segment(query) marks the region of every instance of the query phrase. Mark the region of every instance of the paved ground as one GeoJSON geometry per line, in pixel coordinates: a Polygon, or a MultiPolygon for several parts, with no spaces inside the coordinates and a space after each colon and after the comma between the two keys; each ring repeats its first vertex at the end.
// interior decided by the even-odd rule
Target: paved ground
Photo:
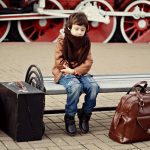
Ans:
{"type": "MultiPolygon", "coordinates": [[[[141,142],[130,144],[119,144],[109,139],[108,134],[110,126],[114,111],[106,112],[94,112],[91,119],[90,124],[90,132],[85,135],[81,134],[79,130],[77,135],[73,137],[66,135],[64,128],[64,124],[63,120],[64,114],[44,115],[44,121],[46,126],[46,130],[42,140],[38,141],[20,142],[16,142],[14,141],[2,131],[0,131],[0,150],[15,150],[19,149],[30,150],[124,150],[150,150],[150,141],[141,142]]],[[[51,69],[54,62],[54,54],[55,44],[49,43],[0,43],[0,82],[9,81],[15,81],[24,80],[25,74],[27,69],[31,64],[35,64],[40,67],[44,76],[51,75],[51,69]]],[[[100,44],[92,43],[92,47],[93,55],[95,62],[93,65],[91,72],[92,74],[133,73],[149,73],[150,53],[149,44],[113,44],[100,44]]],[[[99,94],[97,100],[97,106],[116,106],[120,98],[124,93],[108,93],[106,94],[99,94]]],[[[63,108],[65,103],[66,95],[58,95],[56,96],[46,96],[46,109],[50,109],[63,108]]],[[[84,94],[80,99],[79,108],[83,100],[84,94]]],[[[76,116],[76,122],[78,128],[78,120],[76,116]]]]}

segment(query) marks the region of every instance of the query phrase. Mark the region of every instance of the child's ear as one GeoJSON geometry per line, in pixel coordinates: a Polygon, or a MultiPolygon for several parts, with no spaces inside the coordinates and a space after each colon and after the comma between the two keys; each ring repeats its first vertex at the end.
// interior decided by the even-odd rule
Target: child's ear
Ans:
{"type": "Polygon", "coordinates": [[[70,28],[68,27],[69,32],[70,30],[70,28]]]}

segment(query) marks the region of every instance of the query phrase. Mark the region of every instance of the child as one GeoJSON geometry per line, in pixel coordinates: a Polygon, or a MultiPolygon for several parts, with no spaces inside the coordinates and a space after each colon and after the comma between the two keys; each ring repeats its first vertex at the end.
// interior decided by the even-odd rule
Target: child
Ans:
{"type": "Polygon", "coordinates": [[[81,12],[77,12],[70,15],[68,19],[64,30],[64,34],[63,35],[62,33],[58,39],[55,56],[55,64],[52,71],[56,83],[63,85],[66,89],[67,93],[67,100],[65,108],[65,118],[64,116],[66,130],[69,135],[75,135],[77,131],[76,128],[75,121],[74,117],[77,112],[77,105],[79,101],[79,98],[83,91],[86,95],[85,96],[85,101],[83,104],[82,108],[78,113],[79,123],[79,127],[82,133],[87,133],[89,130],[89,122],[92,112],[93,109],[96,105],[96,98],[98,93],[100,89],[98,85],[95,81],[90,74],[88,74],[89,71],[92,65],[93,61],[90,48],[91,48],[91,44],[88,36],[87,33],[89,27],[87,18],[85,14],[81,12]]]}

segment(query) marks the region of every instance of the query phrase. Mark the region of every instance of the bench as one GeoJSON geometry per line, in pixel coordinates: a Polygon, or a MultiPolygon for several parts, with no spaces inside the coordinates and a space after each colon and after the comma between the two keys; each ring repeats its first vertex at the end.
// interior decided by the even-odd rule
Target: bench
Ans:
{"type": "MultiPolygon", "coordinates": [[[[148,85],[150,85],[150,74],[115,74],[111,75],[93,75],[93,77],[99,85],[100,87],[100,93],[104,93],[121,92],[128,92],[134,84],[138,83],[140,81],[147,81],[148,85]]],[[[52,76],[47,76],[43,77],[43,76],[40,69],[35,65],[31,65],[28,69],[26,74],[25,81],[26,82],[39,89],[45,92],[45,95],[51,95],[66,94],[66,92],[65,88],[61,85],[54,83],[54,80],[52,76]]],[[[115,110],[116,108],[117,107],[113,107],[109,106],[111,107],[97,107],[92,111],[104,111],[115,110]]],[[[65,112],[64,109],[60,109],[58,110],[45,110],[44,114],[50,114],[63,113],[65,112]]],[[[148,87],[148,90],[150,90],[150,87],[148,87]]]]}

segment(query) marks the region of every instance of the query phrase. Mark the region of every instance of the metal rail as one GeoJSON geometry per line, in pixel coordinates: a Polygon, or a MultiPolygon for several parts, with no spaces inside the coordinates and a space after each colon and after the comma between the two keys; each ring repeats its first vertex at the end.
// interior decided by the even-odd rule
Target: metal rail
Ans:
{"type": "Polygon", "coordinates": [[[74,13],[75,12],[82,11],[86,13],[89,21],[93,21],[102,22],[108,24],[109,22],[109,20],[108,20],[110,16],[119,17],[119,16],[124,17],[132,17],[136,19],[144,18],[146,17],[150,17],[150,12],[144,12],[144,11],[139,9],[139,7],[135,7],[135,8],[132,12],[112,11],[105,11],[100,8],[95,7],[97,6],[93,6],[89,7],[89,6],[79,10],[62,10],[44,9],[36,9],[37,12],[33,13],[27,13],[21,14],[23,13],[17,14],[10,14],[0,15],[0,21],[4,21],[19,20],[23,20],[45,19],[63,18],[68,18],[70,14],[74,13]],[[91,15],[91,11],[93,14],[95,15],[91,15]],[[89,13],[90,11],[90,15],[89,13]]]}

